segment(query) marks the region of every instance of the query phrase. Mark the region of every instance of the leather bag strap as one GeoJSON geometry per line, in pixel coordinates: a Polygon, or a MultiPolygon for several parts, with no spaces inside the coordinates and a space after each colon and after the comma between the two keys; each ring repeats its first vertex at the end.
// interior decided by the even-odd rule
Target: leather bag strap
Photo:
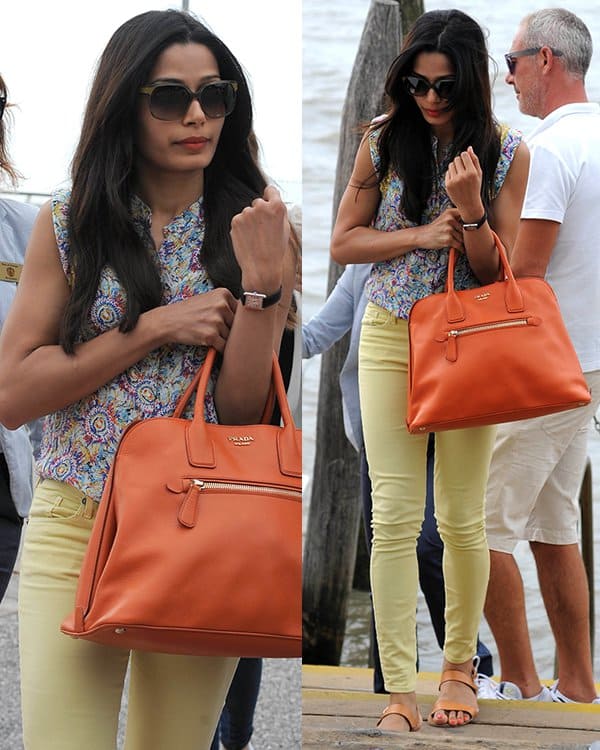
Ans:
{"type": "MultiPolygon", "coordinates": [[[[194,390],[196,390],[196,398],[193,418],[187,428],[187,446],[190,463],[195,466],[215,467],[215,450],[207,428],[204,412],[204,402],[212,369],[216,358],[216,350],[210,348],[202,366],[180,399],[173,415],[180,418],[194,390]]],[[[278,447],[280,468],[284,474],[296,476],[298,472],[294,468],[294,457],[298,455],[300,435],[296,428],[287,397],[277,355],[273,351],[271,386],[280,408],[283,427],[274,427],[278,432],[278,447]]],[[[263,415],[263,422],[268,424],[270,416],[268,407],[263,415]]],[[[273,400],[269,397],[268,402],[273,400]]]]}
{"type": "MultiPolygon", "coordinates": [[[[181,418],[186,407],[191,398],[192,394],[196,391],[200,377],[202,368],[201,366],[190,383],[187,388],[178,401],[172,416],[176,418],[181,418]]],[[[209,350],[207,357],[210,352],[215,350],[209,350]]],[[[205,360],[204,365],[206,362],[206,358],[205,360]]]]}
{"type": "MultiPolygon", "coordinates": [[[[202,367],[200,367],[185,391],[180,398],[173,413],[173,417],[177,418],[181,418],[185,409],[193,394],[196,390],[201,376],[201,371],[202,367]]],[[[260,423],[269,424],[272,415],[276,396],[273,381],[272,381],[262,417],[260,423]]],[[[210,361],[209,366],[211,370],[216,356],[216,350],[210,349],[207,353],[207,357],[204,362],[210,357],[210,361]]]]}
{"type": "MultiPolygon", "coordinates": [[[[505,249],[497,234],[491,231],[499,254],[506,284],[505,293],[505,304],[507,312],[516,313],[524,310],[524,302],[522,293],[511,269],[505,249]]],[[[465,314],[454,284],[454,275],[458,250],[451,248],[449,253],[448,264],[446,310],[448,323],[456,323],[465,319],[465,314]]]]}

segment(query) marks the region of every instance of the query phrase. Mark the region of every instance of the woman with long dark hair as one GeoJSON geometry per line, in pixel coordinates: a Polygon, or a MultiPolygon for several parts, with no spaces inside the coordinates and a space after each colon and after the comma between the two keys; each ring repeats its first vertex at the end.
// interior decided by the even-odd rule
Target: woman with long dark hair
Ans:
{"type": "MultiPolygon", "coordinates": [[[[417,589],[416,541],[423,521],[428,435],[409,435],[405,420],[409,353],[407,319],[411,306],[420,298],[444,290],[449,246],[461,251],[455,278],[457,288],[470,288],[497,279],[499,261],[491,231],[492,226],[509,249],[514,242],[526,183],[529,156],[518,132],[496,123],[492,113],[487,48],[482,30],[474,20],[458,10],[426,12],[415,22],[388,74],[384,88],[391,104],[386,114],[372,123],[359,148],[352,177],[342,199],[332,239],[332,255],[338,263],[374,263],[366,288],[368,303],[361,330],[359,375],[361,408],[367,457],[373,488],[373,539],[371,574],[377,632],[386,689],[391,695],[379,726],[394,731],[416,730],[422,725],[415,698],[416,664],[415,620],[417,589]]],[[[445,546],[446,630],[440,696],[429,716],[430,723],[446,727],[465,724],[477,715],[476,687],[471,672],[489,571],[483,508],[494,428],[465,429],[436,434],[435,487],[436,519],[445,546]]]]}
{"type": "Polygon", "coordinates": [[[204,359],[208,345],[222,354],[212,392],[205,405],[207,419],[232,424],[259,423],[269,394],[273,349],[278,350],[290,306],[296,262],[285,205],[265,179],[256,160],[250,94],[243,72],[229,49],[192,15],[175,11],[150,11],[125,22],[112,36],[99,62],[72,167],[72,189],[57,192],[41,211],[32,236],[17,296],[0,343],[0,418],[9,428],[46,414],[39,469],[40,478],[27,530],[20,577],[20,644],[24,742],[27,750],[114,749],[125,671],[130,663],[126,750],[208,749],[237,660],[233,658],[175,656],[122,650],[71,639],[58,632],[61,621],[72,607],[80,566],[110,464],[122,431],[132,420],[169,414],[204,359]]]}

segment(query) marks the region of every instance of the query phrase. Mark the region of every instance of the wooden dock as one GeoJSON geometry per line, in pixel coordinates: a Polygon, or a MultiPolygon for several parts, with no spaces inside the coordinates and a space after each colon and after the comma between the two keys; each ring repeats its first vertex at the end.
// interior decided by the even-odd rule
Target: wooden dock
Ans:
{"type": "MultiPolygon", "coordinates": [[[[387,748],[410,748],[416,750],[450,749],[455,750],[505,750],[519,748],[526,750],[600,750],[600,705],[539,703],[512,701],[481,700],[478,718],[472,725],[453,729],[432,727],[424,723],[420,732],[407,734],[384,732],[375,727],[379,715],[386,702],[386,696],[372,694],[372,670],[364,668],[351,668],[304,665],[302,671],[303,750],[383,750],[387,748]]],[[[423,716],[427,715],[436,695],[438,674],[420,673],[417,689],[419,705],[423,716]]]]}

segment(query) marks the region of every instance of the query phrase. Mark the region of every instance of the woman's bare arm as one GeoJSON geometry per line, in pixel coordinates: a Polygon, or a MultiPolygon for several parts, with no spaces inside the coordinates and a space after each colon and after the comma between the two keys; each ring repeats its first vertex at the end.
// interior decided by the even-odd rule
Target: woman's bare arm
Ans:
{"type": "Polygon", "coordinates": [[[381,231],[370,226],[377,209],[380,197],[379,185],[376,179],[370,153],[368,140],[365,136],[359,147],[351,179],[342,197],[332,235],[331,254],[334,260],[340,264],[372,262],[387,260],[404,254],[416,248],[438,249],[452,245],[462,248],[462,232],[457,209],[448,209],[429,224],[392,231],[381,231]]]}
{"type": "Polygon", "coordinates": [[[264,198],[256,201],[232,220],[232,238],[237,259],[242,271],[242,286],[245,291],[257,291],[269,294],[282,287],[282,295],[279,303],[263,310],[254,310],[238,303],[236,314],[224,352],[223,361],[215,391],[215,401],[220,422],[246,424],[257,423],[263,413],[271,380],[272,352],[278,352],[289,309],[296,276],[296,259],[289,240],[289,224],[285,205],[274,188],[266,187],[264,198]]]}
{"type": "Polygon", "coordinates": [[[50,206],[46,205],[41,210],[32,233],[17,293],[0,337],[0,419],[8,428],[15,428],[38,417],[51,413],[90,394],[144,357],[152,350],[166,343],[180,343],[198,345],[213,345],[223,351],[237,302],[227,290],[219,289],[170,305],[156,308],[141,315],[137,325],[131,332],[122,333],[116,328],[76,346],[74,355],[67,355],[58,343],[60,325],[70,292],[59,258],[52,222],[50,206]]]}

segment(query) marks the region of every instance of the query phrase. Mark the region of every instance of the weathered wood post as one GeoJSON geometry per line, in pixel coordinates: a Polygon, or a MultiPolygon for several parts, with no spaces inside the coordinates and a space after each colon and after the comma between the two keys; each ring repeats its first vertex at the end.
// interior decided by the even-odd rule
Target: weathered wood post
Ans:
{"type": "Polygon", "coordinates": [[[581,517],[581,546],[582,556],[587,575],[589,602],[589,614],[591,650],[593,661],[595,646],[595,593],[594,570],[594,534],[593,501],[592,466],[590,458],[588,456],[579,498],[581,517]]]}
{"type": "MultiPolygon", "coordinates": [[[[345,630],[347,603],[356,559],[356,543],[361,517],[357,455],[344,436],[338,377],[347,352],[348,341],[347,337],[323,355],[319,388],[316,442],[317,446],[303,565],[303,659],[306,663],[339,664],[345,630]]],[[[333,204],[333,219],[343,192],[348,182],[364,125],[383,110],[383,89],[387,69],[400,50],[402,34],[402,0],[373,0],[365,24],[343,108],[333,204]]],[[[328,292],[333,288],[343,269],[331,261],[328,278],[328,292]]],[[[407,3],[412,7],[416,0],[407,3]]]]}

